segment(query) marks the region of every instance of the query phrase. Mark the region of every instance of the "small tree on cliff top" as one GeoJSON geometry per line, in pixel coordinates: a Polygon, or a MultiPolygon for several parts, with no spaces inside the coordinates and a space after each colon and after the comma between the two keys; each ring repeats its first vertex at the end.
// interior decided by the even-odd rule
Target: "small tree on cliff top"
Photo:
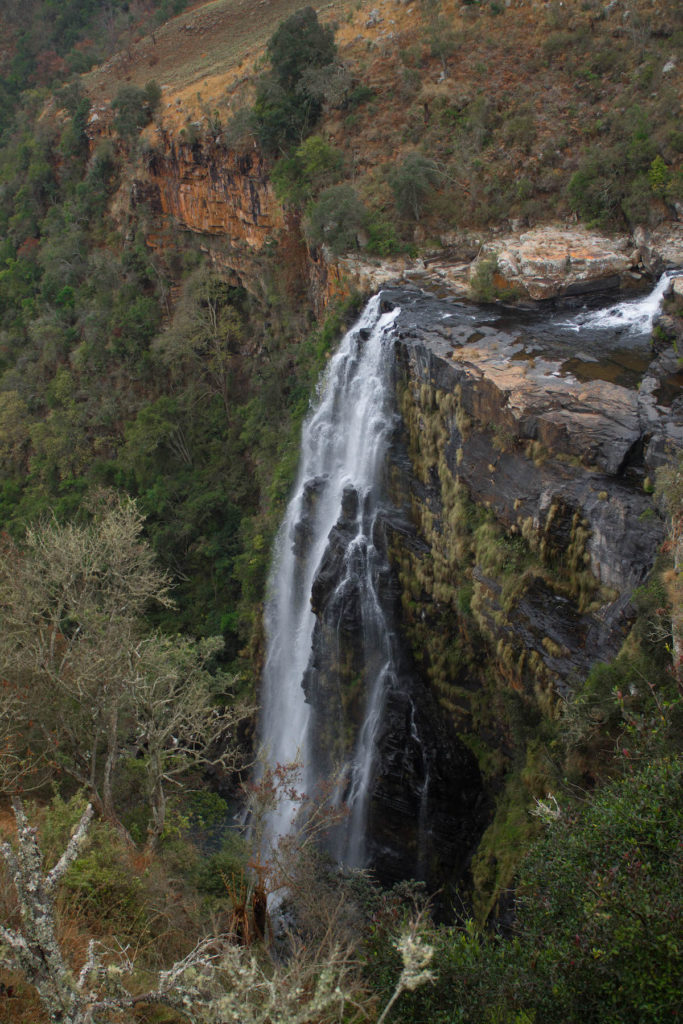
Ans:
{"type": "Polygon", "coordinates": [[[272,154],[282,153],[294,144],[301,142],[315,124],[320,114],[325,90],[321,88],[318,72],[332,66],[337,54],[332,28],[320,25],[314,10],[309,7],[297,12],[281,24],[269,41],[267,49],[271,65],[271,73],[263,76],[258,85],[254,111],[257,136],[262,147],[272,154]]]}
{"type": "Polygon", "coordinates": [[[267,44],[267,50],[275,78],[281,87],[289,92],[295,91],[299,85],[304,74],[308,69],[325,67],[333,62],[337,54],[333,30],[328,26],[320,25],[315,10],[311,7],[306,7],[282,22],[267,44]]]}

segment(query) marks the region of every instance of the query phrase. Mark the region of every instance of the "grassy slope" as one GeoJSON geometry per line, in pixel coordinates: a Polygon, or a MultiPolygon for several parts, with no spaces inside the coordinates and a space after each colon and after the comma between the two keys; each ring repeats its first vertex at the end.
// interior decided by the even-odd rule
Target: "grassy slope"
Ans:
{"type": "MultiPolygon", "coordinates": [[[[494,225],[511,216],[539,223],[571,214],[566,188],[572,175],[597,152],[617,178],[615,192],[629,194],[637,170],[645,174],[653,156],[659,153],[672,173],[680,172],[682,147],[678,116],[683,79],[680,65],[664,70],[683,39],[683,17],[675,0],[651,0],[620,5],[607,15],[602,3],[535,3],[463,5],[450,0],[435,4],[341,0],[335,4],[315,5],[322,20],[336,22],[340,56],[357,83],[371,88],[375,95],[353,109],[328,109],[321,132],[345,153],[345,176],[352,179],[369,206],[397,221],[386,174],[411,150],[418,149],[437,162],[444,175],[442,187],[427,208],[414,240],[432,242],[460,227],[494,225]]],[[[224,124],[237,107],[251,99],[251,81],[263,63],[264,46],[277,24],[302,3],[292,0],[214,0],[178,17],[86,77],[87,88],[97,103],[109,101],[124,80],[141,85],[153,77],[164,89],[159,123],[173,131],[218,109],[224,124]]],[[[635,190],[634,217],[656,222],[671,217],[672,207],[652,198],[642,180],[635,190]]],[[[603,218],[603,226],[626,227],[618,201],[615,215],[603,218]]],[[[411,237],[415,225],[403,223],[403,237],[411,237]]]]}

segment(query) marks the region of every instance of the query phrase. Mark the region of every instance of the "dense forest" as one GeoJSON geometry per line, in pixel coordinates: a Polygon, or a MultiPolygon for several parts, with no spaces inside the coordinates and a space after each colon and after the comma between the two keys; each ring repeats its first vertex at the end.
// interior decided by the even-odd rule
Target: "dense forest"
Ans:
{"type": "MultiPolygon", "coordinates": [[[[167,100],[155,74],[116,84],[104,128],[95,128],[85,73],[117,52],[126,53],[187,7],[183,0],[8,0],[0,16],[5,43],[0,58],[0,787],[0,1021],[326,1022],[667,1022],[678,1019],[681,963],[681,549],[683,529],[683,458],[676,456],[646,484],[666,539],[649,580],[632,595],[632,629],[614,662],[596,665],[548,715],[531,712],[511,693],[503,701],[511,745],[491,778],[485,852],[445,895],[409,879],[386,889],[368,871],[341,872],[316,842],[340,817],[333,800],[301,801],[299,828],[265,856],[258,840],[270,810],[297,792],[297,764],[255,770],[259,680],[264,658],[263,607],[273,542],[296,471],[301,426],[327,359],[364,298],[351,286],[329,301],[321,315],[301,265],[324,246],[333,255],[424,257],[454,228],[470,234],[500,223],[572,216],[604,231],[665,226],[681,211],[681,134],[676,89],[663,68],[682,40],[676,5],[665,5],[654,23],[635,5],[612,33],[602,4],[547,4],[528,74],[557,80],[546,116],[538,118],[497,29],[505,4],[466,2],[456,30],[440,3],[420,4],[421,32],[401,47],[399,66],[383,51],[366,68],[341,59],[338,40],[370,11],[340,10],[337,24],[322,23],[311,8],[293,14],[264,39],[258,66],[218,111],[202,97],[179,129],[178,144],[196,155],[206,149],[263,154],[287,230],[258,252],[256,285],[208,258],[208,237],[180,228],[146,200],[122,201],[158,158],[167,100]],[[495,100],[461,83],[483,59],[502,68],[509,85],[495,100]],[[380,94],[388,74],[396,86],[384,103],[380,94]],[[401,157],[388,156],[400,135],[401,157]]],[[[491,263],[472,281],[474,298],[512,300],[491,263]]],[[[469,505],[462,520],[470,551],[490,527],[469,505]]],[[[473,662],[488,657],[471,619],[460,654],[473,662]]],[[[660,343],[681,320],[680,300],[670,297],[660,343]]]]}

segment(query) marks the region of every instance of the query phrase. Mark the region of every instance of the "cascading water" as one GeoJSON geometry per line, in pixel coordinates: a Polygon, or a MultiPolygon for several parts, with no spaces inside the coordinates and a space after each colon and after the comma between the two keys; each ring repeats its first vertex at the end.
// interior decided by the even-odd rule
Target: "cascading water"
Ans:
{"type": "MultiPolygon", "coordinates": [[[[305,792],[313,793],[320,779],[309,736],[311,713],[301,685],[310,660],[315,619],[310,601],[315,576],[327,548],[329,536],[351,494],[355,496],[354,536],[346,551],[336,593],[342,601],[345,588],[356,587],[361,598],[363,642],[369,672],[366,681],[366,707],[353,758],[346,798],[350,814],[346,848],[339,851],[340,859],[357,865],[363,861],[363,832],[373,768],[376,733],[382,714],[384,695],[393,678],[392,641],[377,597],[376,584],[380,563],[372,537],[377,508],[377,485],[394,416],[391,403],[390,346],[385,342],[400,309],[382,315],[379,295],[370,300],[358,322],[345,336],[323,382],[319,404],[304,426],[298,481],[277,539],[266,616],[267,650],[262,693],[261,745],[269,765],[302,763],[305,792]]],[[[270,820],[270,839],[288,833],[296,808],[296,800],[283,802],[270,820]]]]}
{"type": "Polygon", "coordinates": [[[673,277],[679,276],[679,270],[665,272],[654,289],[646,295],[639,298],[626,300],[605,308],[579,313],[567,321],[558,322],[558,326],[568,328],[576,332],[591,330],[625,331],[631,333],[646,334],[651,330],[653,319],[659,310],[664,296],[673,277]]]}

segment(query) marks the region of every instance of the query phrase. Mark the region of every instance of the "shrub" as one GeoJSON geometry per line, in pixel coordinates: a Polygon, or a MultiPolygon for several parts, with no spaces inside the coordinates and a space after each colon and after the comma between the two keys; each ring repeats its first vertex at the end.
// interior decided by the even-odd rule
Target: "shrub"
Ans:
{"type": "Polygon", "coordinates": [[[525,153],[529,153],[537,133],[533,115],[524,113],[520,113],[510,118],[507,122],[504,129],[503,136],[506,143],[511,146],[519,146],[525,153]]]}
{"type": "Polygon", "coordinates": [[[298,205],[314,195],[322,186],[330,184],[340,174],[342,163],[342,153],[318,135],[314,135],[305,140],[291,157],[282,157],[273,168],[272,179],[276,194],[280,200],[298,205]]]}
{"type": "Polygon", "coordinates": [[[358,246],[358,234],[365,224],[367,212],[363,204],[352,186],[345,184],[329,187],[321,195],[318,201],[310,207],[306,218],[305,229],[309,240],[313,245],[327,244],[334,254],[338,255],[358,246]]]}
{"type": "Polygon", "coordinates": [[[118,91],[112,103],[112,107],[115,111],[114,127],[119,136],[129,141],[134,139],[151,119],[159,103],[161,96],[161,90],[156,82],[151,81],[143,88],[128,84],[122,86],[118,91]]]}
{"type": "Polygon", "coordinates": [[[622,197],[622,189],[615,176],[615,164],[614,159],[616,154],[595,149],[589,152],[569,181],[567,192],[571,208],[590,224],[606,227],[613,223],[618,214],[620,201],[622,197]]]}
{"type": "MultiPolygon", "coordinates": [[[[489,1024],[494,1021],[554,1024],[618,1024],[630,1020],[645,1024],[661,1024],[677,1018],[680,952],[677,934],[679,883],[683,861],[680,833],[683,822],[683,760],[673,757],[645,767],[601,791],[579,815],[569,813],[551,800],[538,802],[539,815],[546,821],[546,833],[536,842],[523,867],[514,939],[503,939],[481,931],[471,922],[460,928],[438,929],[428,937],[435,950],[433,984],[405,997],[393,1019],[399,1022],[429,1021],[433,1024],[489,1024]]],[[[374,980],[381,990],[392,967],[387,942],[369,947],[374,980]]]]}
{"type": "Polygon", "coordinates": [[[315,10],[309,6],[297,12],[282,22],[267,44],[267,50],[275,79],[284,90],[292,92],[296,89],[307,69],[320,68],[332,63],[336,56],[336,48],[333,31],[329,26],[320,26],[315,10]]]}
{"type": "Polygon", "coordinates": [[[665,195],[671,176],[670,170],[660,155],[657,155],[651,163],[648,173],[648,178],[651,190],[657,196],[662,197],[665,195]]]}
{"type": "Polygon", "coordinates": [[[562,815],[552,823],[524,866],[519,913],[528,964],[525,972],[530,1000],[544,1022],[578,1021],[611,1024],[636,1019],[642,1024],[662,1024],[676,1017],[680,952],[676,939],[677,900],[676,879],[680,881],[683,858],[680,836],[683,825],[683,759],[672,758],[647,766],[599,792],[580,817],[562,815]]]}
{"type": "Polygon", "coordinates": [[[402,247],[393,224],[379,215],[375,214],[371,218],[367,225],[368,241],[366,250],[369,254],[384,257],[390,256],[401,251],[402,247]]]}
{"type": "Polygon", "coordinates": [[[375,91],[368,85],[362,84],[355,87],[347,96],[345,102],[345,107],[352,110],[372,100],[375,96],[375,91]]]}
{"type": "Polygon", "coordinates": [[[494,300],[494,286],[493,281],[494,275],[497,269],[497,258],[493,257],[479,261],[470,279],[470,287],[474,298],[479,301],[484,302],[490,302],[494,300]]]}
{"type": "Polygon", "coordinates": [[[430,194],[441,180],[441,175],[434,161],[419,153],[415,152],[409,154],[404,160],[402,164],[390,174],[389,180],[394,196],[397,208],[401,215],[411,217],[418,222],[430,194]]]}

